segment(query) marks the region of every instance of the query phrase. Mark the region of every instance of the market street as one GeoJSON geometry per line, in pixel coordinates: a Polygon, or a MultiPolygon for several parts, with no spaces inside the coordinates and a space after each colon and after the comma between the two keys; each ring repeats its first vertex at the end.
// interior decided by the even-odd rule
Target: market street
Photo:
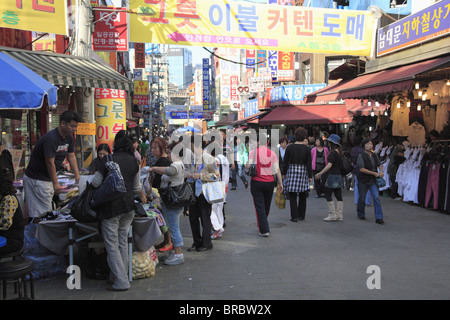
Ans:
{"type": "MultiPolygon", "coordinates": [[[[344,191],[344,222],[327,222],[321,221],[326,215],[326,201],[322,198],[317,199],[313,190],[308,200],[306,220],[296,223],[290,221],[289,202],[284,210],[277,209],[273,200],[269,220],[271,235],[267,238],[259,237],[250,189],[246,190],[239,181],[238,190],[230,191],[226,211],[226,230],[222,239],[213,241],[214,249],[203,252],[186,252],[192,243],[188,217],[181,216],[181,229],[184,240],[185,263],[178,266],[168,266],[160,262],[156,268],[156,275],[150,279],[133,280],[130,290],[123,292],[112,292],[105,289],[105,281],[81,278],[81,290],[66,288],[67,274],[35,281],[36,300],[90,300],[94,299],[117,300],[263,300],[313,300],[334,299],[338,300],[371,299],[450,299],[450,263],[448,247],[450,240],[450,216],[439,212],[422,208],[386,197],[381,196],[385,225],[376,225],[372,207],[366,208],[366,221],[357,220],[352,191],[344,191]],[[381,274],[378,280],[374,277],[381,274]]],[[[80,258],[75,257],[75,263],[80,263],[80,258]]]]}

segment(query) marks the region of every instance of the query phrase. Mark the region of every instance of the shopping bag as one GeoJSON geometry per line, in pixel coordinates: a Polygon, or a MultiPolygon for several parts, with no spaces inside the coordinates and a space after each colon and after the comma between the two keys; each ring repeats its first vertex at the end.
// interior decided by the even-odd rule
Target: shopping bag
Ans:
{"type": "Polygon", "coordinates": [[[225,184],[221,181],[214,181],[216,182],[212,182],[204,183],[202,186],[202,191],[205,198],[207,202],[211,204],[225,201],[225,184]]]}
{"type": "Polygon", "coordinates": [[[88,223],[98,221],[97,212],[90,206],[90,201],[95,193],[95,190],[92,185],[88,182],[86,182],[86,187],[82,193],[78,197],[74,202],[71,207],[70,215],[75,219],[79,221],[88,223]]]}
{"type": "Polygon", "coordinates": [[[285,209],[286,205],[286,201],[285,196],[283,191],[280,192],[279,188],[277,188],[275,202],[276,206],[280,209],[285,209]]]}

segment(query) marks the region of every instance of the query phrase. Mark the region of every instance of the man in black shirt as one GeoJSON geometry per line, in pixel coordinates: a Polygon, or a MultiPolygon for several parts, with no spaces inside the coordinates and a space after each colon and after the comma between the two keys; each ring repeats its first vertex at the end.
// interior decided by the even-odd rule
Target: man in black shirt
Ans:
{"type": "Polygon", "coordinates": [[[81,117],[74,111],[68,110],[63,113],[60,118],[60,123],[58,127],[41,137],[34,147],[23,179],[25,195],[25,199],[27,204],[29,218],[38,217],[44,213],[52,210],[52,201],[53,195],[59,195],[62,189],[57,178],[57,171],[61,169],[62,164],[67,157],[71,168],[75,174],[76,184],[80,178],[75,153],[75,147],[73,135],[76,131],[78,123],[82,121],[81,117]]]}

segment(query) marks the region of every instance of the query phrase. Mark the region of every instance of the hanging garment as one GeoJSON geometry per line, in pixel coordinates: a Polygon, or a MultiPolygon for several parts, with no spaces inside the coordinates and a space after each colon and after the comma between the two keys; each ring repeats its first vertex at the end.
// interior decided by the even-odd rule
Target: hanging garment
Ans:
{"type": "Polygon", "coordinates": [[[436,119],[435,128],[439,133],[443,130],[445,126],[448,122],[448,110],[449,104],[444,102],[442,102],[437,105],[436,115],[436,119]]]}
{"type": "Polygon", "coordinates": [[[436,125],[436,110],[433,108],[429,106],[427,106],[423,108],[422,112],[425,125],[427,133],[435,129],[436,125]]]}
{"type": "Polygon", "coordinates": [[[391,120],[393,121],[392,132],[393,136],[408,136],[409,120],[409,109],[411,108],[404,107],[398,108],[394,104],[392,108],[391,106],[391,120]]]}
{"type": "Polygon", "coordinates": [[[439,178],[440,164],[436,163],[435,163],[430,166],[430,167],[428,175],[427,186],[425,200],[425,207],[428,207],[432,194],[433,196],[433,209],[437,209],[438,207],[439,185],[439,178]]]}
{"type": "Polygon", "coordinates": [[[417,122],[415,122],[409,126],[408,131],[408,141],[410,142],[410,146],[414,147],[415,146],[421,146],[425,145],[426,140],[425,138],[426,132],[425,134],[425,129],[422,125],[417,122]]]}

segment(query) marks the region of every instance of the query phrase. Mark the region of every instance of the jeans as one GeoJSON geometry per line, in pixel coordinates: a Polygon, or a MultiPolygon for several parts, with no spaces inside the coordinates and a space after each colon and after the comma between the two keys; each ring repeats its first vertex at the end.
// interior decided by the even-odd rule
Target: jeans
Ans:
{"type": "Polygon", "coordinates": [[[101,222],[101,228],[103,235],[106,251],[107,249],[107,259],[112,275],[114,281],[113,286],[114,289],[126,289],[130,288],[130,285],[127,274],[128,260],[128,235],[130,227],[134,217],[134,211],[130,211],[130,212],[117,215],[109,219],[103,219],[101,222]]]}
{"type": "Polygon", "coordinates": [[[235,169],[233,170],[231,170],[232,186],[234,188],[238,187],[237,186],[236,173],[238,173],[238,175],[244,184],[245,185],[249,184],[248,183],[245,177],[243,167],[244,169],[244,165],[243,164],[239,164],[236,160],[235,162],[235,169]]]}
{"type": "Polygon", "coordinates": [[[375,219],[379,220],[383,219],[383,213],[379,196],[379,191],[377,185],[375,184],[368,185],[360,181],[358,183],[359,192],[359,196],[357,208],[357,215],[362,218],[365,217],[365,203],[364,199],[365,199],[368,191],[370,191],[373,199],[374,205],[375,219]]]}
{"type": "Polygon", "coordinates": [[[269,226],[267,218],[270,212],[270,207],[274,192],[275,182],[263,182],[255,180],[251,180],[251,184],[250,188],[255,208],[258,227],[260,233],[265,233],[270,232],[269,226]]]}
{"type": "Polygon", "coordinates": [[[183,210],[183,208],[167,208],[163,202],[162,203],[162,209],[164,217],[165,220],[168,225],[173,244],[173,247],[181,247],[184,245],[183,240],[180,229],[179,220],[180,217],[183,210]]]}
{"type": "MultiPolygon", "coordinates": [[[[358,181],[356,175],[354,175],[355,182],[354,187],[354,196],[355,204],[358,204],[359,194],[358,185],[358,181]]],[[[372,204],[370,192],[369,194],[368,192],[366,198],[365,203],[366,205],[370,205],[372,204]]]]}

